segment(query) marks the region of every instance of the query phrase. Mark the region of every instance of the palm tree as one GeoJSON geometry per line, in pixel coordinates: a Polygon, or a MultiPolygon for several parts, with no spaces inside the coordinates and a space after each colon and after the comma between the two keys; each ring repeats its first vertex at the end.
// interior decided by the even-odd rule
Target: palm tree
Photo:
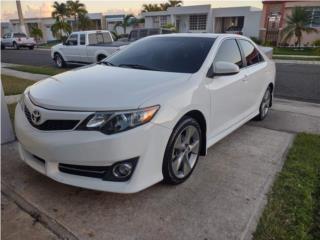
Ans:
{"type": "Polygon", "coordinates": [[[142,12],[149,12],[160,11],[163,9],[157,4],[143,4],[142,8],[142,12]]]}
{"type": "Polygon", "coordinates": [[[135,23],[134,16],[131,14],[129,14],[125,16],[122,22],[118,22],[114,27],[115,31],[118,26],[119,26],[123,28],[124,34],[126,34],[126,28],[129,26],[133,25],[135,23]]]}
{"type": "Polygon", "coordinates": [[[51,26],[51,30],[53,34],[53,36],[59,39],[59,40],[63,40],[66,34],[67,35],[71,33],[71,27],[67,22],[60,20],[56,20],[56,22],[51,26]]]}
{"type": "Polygon", "coordinates": [[[166,3],[160,4],[161,9],[162,11],[166,11],[169,7],[181,7],[183,3],[183,1],[179,0],[170,0],[166,3]]]}
{"type": "Polygon", "coordinates": [[[37,41],[42,38],[43,38],[43,33],[41,29],[37,27],[33,27],[30,32],[30,36],[34,37],[36,40],[37,41]]]}
{"type": "Polygon", "coordinates": [[[67,7],[69,15],[74,17],[75,25],[76,30],[78,27],[78,19],[80,15],[84,15],[87,14],[87,11],[84,4],[79,2],[79,0],[74,1],[70,0],[68,1],[67,2],[67,7]]]}
{"type": "Polygon", "coordinates": [[[56,0],[52,6],[54,10],[53,11],[51,14],[53,18],[57,18],[55,19],[59,21],[64,21],[65,17],[69,16],[68,11],[67,5],[64,3],[59,4],[56,0]]]}
{"type": "Polygon", "coordinates": [[[286,42],[294,36],[296,37],[299,48],[301,47],[301,43],[303,35],[303,31],[304,32],[308,34],[313,32],[316,33],[319,31],[311,26],[312,20],[311,15],[307,12],[305,8],[301,7],[295,7],[292,12],[292,16],[287,16],[286,23],[287,21],[287,26],[284,28],[282,33],[283,35],[282,37],[284,40],[286,42]]]}
{"type": "Polygon", "coordinates": [[[80,14],[78,17],[78,26],[79,30],[88,30],[92,28],[93,27],[93,23],[91,19],[85,14],[80,14]]]}

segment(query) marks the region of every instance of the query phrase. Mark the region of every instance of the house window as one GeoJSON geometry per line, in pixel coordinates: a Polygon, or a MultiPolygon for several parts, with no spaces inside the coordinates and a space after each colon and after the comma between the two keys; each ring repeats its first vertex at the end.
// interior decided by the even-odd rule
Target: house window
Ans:
{"type": "Polygon", "coordinates": [[[167,24],[168,22],[168,16],[160,16],[160,25],[161,27],[167,24]]]}
{"type": "Polygon", "coordinates": [[[191,30],[206,30],[207,16],[208,15],[192,15],[189,17],[190,29],[191,30]]]}
{"type": "Polygon", "coordinates": [[[314,8],[310,11],[312,11],[312,16],[311,14],[312,19],[312,23],[311,26],[314,27],[320,27],[320,8],[314,8]]]}
{"type": "Polygon", "coordinates": [[[157,16],[153,16],[152,19],[153,27],[159,27],[159,17],[157,16]]]}

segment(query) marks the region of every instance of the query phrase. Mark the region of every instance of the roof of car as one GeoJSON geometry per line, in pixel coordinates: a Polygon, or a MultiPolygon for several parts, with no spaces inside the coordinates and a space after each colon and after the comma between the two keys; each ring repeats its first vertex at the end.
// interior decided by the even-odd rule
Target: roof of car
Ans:
{"type": "Polygon", "coordinates": [[[87,31],[76,31],[71,33],[71,34],[84,33],[91,33],[106,32],[111,32],[107,30],[89,30],[87,31]]]}
{"type": "Polygon", "coordinates": [[[242,38],[247,39],[247,37],[237,34],[217,33],[219,34],[215,33],[171,33],[173,34],[169,34],[157,35],[149,36],[149,38],[152,37],[202,37],[215,38],[222,37],[227,38],[225,37],[242,38]]]}

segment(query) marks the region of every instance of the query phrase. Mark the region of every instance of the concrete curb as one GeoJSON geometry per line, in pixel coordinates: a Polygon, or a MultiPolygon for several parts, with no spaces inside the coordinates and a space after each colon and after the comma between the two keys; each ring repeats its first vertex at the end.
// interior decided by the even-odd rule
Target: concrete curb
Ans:
{"type": "Polygon", "coordinates": [[[286,99],[274,98],[272,109],[277,111],[281,111],[306,115],[310,116],[319,117],[320,119],[320,104],[298,101],[290,100],[286,99]]]}
{"type": "Polygon", "coordinates": [[[279,63],[295,64],[307,64],[316,65],[320,65],[320,59],[319,57],[319,61],[305,60],[291,60],[277,59],[273,59],[274,62],[279,63]]]}
{"type": "Polygon", "coordinates": [[[253,234],[256,230],[256,228],[265,207],[267,203],[267,195],[270,191],[276,179],[278,174],[281,170],[285,162],[286,158],[287,155],[293,143],[296,134],[292,134],[291,137],[290,141],[286,147],[286,148],[282,156],[275,172],[274,175],[270,174],[267,178],[263,187],[261,190],[261,193],[259,197],[259,201],[257,201],[257,203],[255,207],[255,210],[251,216],[248,222],[246,227],[242,233],[240,240],[251,240],[253,236],[253,234]],[[266,194],[263,193],[268,193],[266,194]]]}
{"type": "Polygon", "coordinates": [[[5,96],[5,100],[7,104],[11,104],[16,103],[18,102],[21,96],[21,94],[17,94],[19,95],[15,95],[5,96]]]}
{"type": "Polygon", "coordinates": [[[30,203],[16,192],[15,193],[14,189],[2,181],[1,184],[2,189],[1,192],[10,199],[12,199],[19,207],[30,215],[37,221],[41,223],[45,227],[51,231],[61,239],[66,240],[79,240],[79,238],[77,237],[69,230],[57,221],[49,216],[43,212],[40,211],[40,210],[30,203]]]}
{"type": "Polygon", "coordinates": [[[2,67],[1,70],[1,74],[2,74],[19,78],[27,79],[28,80],[37,81],[45,79],[50,77],[52,76],[40,74],[36,74],[25,72],[15,70],[2,67]]]}

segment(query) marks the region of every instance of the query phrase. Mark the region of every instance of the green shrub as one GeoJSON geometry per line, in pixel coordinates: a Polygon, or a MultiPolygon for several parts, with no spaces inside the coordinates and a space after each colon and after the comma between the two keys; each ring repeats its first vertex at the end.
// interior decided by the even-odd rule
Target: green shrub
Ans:
{"type": "Polygon", "coordinates": [[[255,37],[250,37],[250,39],[254,42],[259,45],[261,45],[262,41],[259,39],[255,37]]]}
{"type": "Polygon", "coordinates": [[[320,47],[320,39],[316,40],[313,42],[314,47],[315,46],[320,47]]]}

